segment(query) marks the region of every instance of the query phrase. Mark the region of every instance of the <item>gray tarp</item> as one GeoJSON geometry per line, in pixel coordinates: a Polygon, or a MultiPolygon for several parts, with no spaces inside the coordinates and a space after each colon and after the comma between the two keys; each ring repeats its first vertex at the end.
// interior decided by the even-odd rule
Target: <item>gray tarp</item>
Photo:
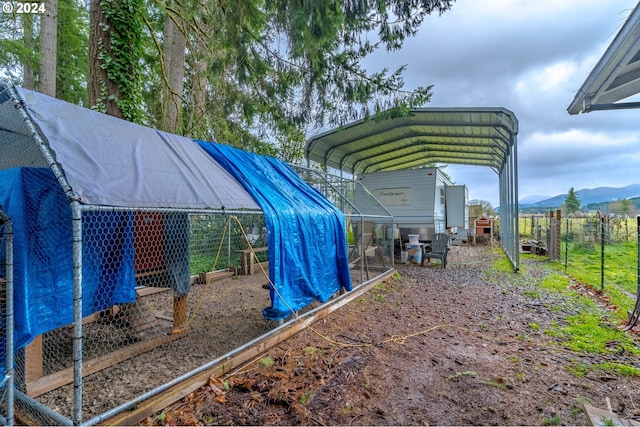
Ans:
{"type": "Polygon", "coordinates": [[[243,208],[260,209],[258,205],[236,180],[191,139],[159,131],[119,119],[28,90],[16,88],[20,96],[26,103],[29,112],[46,137],[56,156],[56,160],[64,166],[65,175],[76,196],[85,204],[128,207],[151,207],[233,209],[243,208]]]}

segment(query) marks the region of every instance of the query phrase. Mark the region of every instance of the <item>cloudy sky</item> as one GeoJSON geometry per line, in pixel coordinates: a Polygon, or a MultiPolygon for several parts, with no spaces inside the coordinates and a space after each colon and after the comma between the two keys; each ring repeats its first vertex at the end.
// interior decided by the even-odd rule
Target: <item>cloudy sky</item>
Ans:
{"type": "MultiPolygon", "coordinates": [[[[374,61],[385,60],[382,66],[407,65],[405,79],[407,88],[433,85],[433,98],[427,107],[504,107],[514,112],[519,121],[518,150],[519,200],[529,196],[566,194],[572,186],[577,190],[605,186],[620,187],[640,182],[640,110],[601,111],[573,116],[568,114],[567,109],[574,96],[638,2],[634,0],[456,0],[452,9],[441,16],[433,15],[427,18],[417,36],[405,42],[401,52],[381,53],[374,61]]],[[[487,168],[451,165],[446,170],[458,184],[467,184],[471,199],[490,200],[495,207],[499,203],[498,176],[487,168]]]]}

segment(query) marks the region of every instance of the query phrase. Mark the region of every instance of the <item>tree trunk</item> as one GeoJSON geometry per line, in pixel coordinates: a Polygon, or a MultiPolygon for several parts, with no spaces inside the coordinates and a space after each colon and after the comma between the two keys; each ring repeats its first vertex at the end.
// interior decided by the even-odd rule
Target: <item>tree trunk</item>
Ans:
{"type": "Polygon", "coordinates": [[[111,53],[111,45],[110,32],[104,30],[109,28],[109,22],[104,14],[99,0],[90,0],[90,29],[89,52],[88,85],[87,93],[89,106],[107,114],[124,119],[124,114],[115,101],[122,98],[122,94],[119,87],[107,77],[107,73],[103,67],[102,53],[101,48],[106,52],[111,53]]]}
{"type": "MultiPolygon", "coordinates": [[[[33,20],[31,14],[24,14],[20,15],[24,33],[23,38],[27,52],[33,52],[35,47],[35,42],[33,36],[33,20]]],[[[23,79],[22,86],[26,89],[34,89],[34,70],[31,55],[23,62],[23,79]]]]}
{"type": "Polygon", "coordinates": [[[202,138],[205,132],[208,131],[206,124],[207,81],[205,73],[207,68],[207,62],[197,58],[193,58],[193,75],[191,78],[192,87],[188,88],[191,92],[191,98],[190,113],[188,118],[189,122],[187,126],[191,135],[195,134],[202,138]]]}
{"type": "Polygon", "coordinates": [[[46,8],[44,13],[41,17],[39,73],[38,86],[40,92],[55,97],[56,93],[56,67],[57,57],[56,53],[57,45],[57,0],[45,0],[44,3],[46,8]]]}
{"type": "MultiPolygon", "coordinates": [[[[186,40],[184,33],[183,22],[180,15],[171,10],[167,10],[165,17],[164,38],[165,42],[164,47],[166,78],[166,84],[164,85],[163,104],[163,129],[169,132],[178,133],[180,129],[180,122],[182,107],[182,99],[184,87],[185,60],[186,40]]],[[[175,7],[175,2],[168,2],[169,9],[175,7]]]]}

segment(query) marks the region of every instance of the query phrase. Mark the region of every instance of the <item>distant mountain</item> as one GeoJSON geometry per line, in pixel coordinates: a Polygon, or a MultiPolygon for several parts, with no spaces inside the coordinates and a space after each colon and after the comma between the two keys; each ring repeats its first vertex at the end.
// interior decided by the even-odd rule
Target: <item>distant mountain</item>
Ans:
{"type": "Polygon", "coordinates": [[[530,205],[542,200],[543,200],[551,198],[547,195],[531,195],[533,196],[528,196],[519,200],[519,204],[522,205],[530,205]]]}
{"type": "MultiPolygon", "coordinates": [[[[640,184],[633,184],[621,188],[605,187],[600,187],[592,189],[585,189],[577,190],[576,194],[582,206],[594,203],[599,203],[608,202],[640,196],[640,184]]],[[[566,193],[549,198],[537,201],[533,203],[519,203],[520,208],[560,208],[564,203],[567,195],[566,193]]]]}

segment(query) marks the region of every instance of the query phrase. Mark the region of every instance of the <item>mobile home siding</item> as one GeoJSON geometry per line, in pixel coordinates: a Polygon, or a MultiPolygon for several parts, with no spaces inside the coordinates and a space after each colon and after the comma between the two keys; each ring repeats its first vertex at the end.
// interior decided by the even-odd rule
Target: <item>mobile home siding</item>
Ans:
{"type": "Polygon", "coordinates": [[[408,233],[421,235],[421,240],[429,239],[434,232],[445,232],[446,215],[445,208],[446,199],[445,186],[451,183],[437,168],[416,169],[379,172],[362,175],[358,178],[366,189],[381,203],[386,207],[393,216],[404,237],[408,233]],[[412,230],[403,232],[403,230],[412,230]]]}

